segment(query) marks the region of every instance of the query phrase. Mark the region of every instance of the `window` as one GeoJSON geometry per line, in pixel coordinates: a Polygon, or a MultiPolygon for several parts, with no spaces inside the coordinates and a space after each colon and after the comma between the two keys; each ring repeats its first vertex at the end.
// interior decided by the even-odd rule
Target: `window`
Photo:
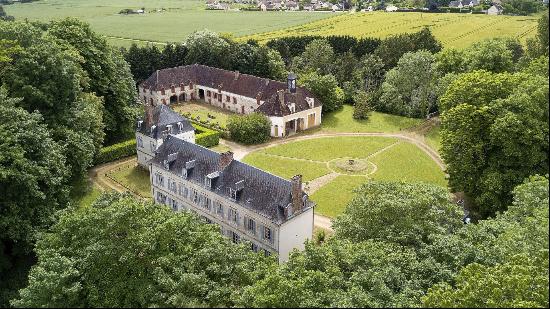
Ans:
{"type": "Polygon", "coordinates": [[[240,240],[240,236],[236,233],[232,231],[231,230],[231,234],[233,243],[238,243],[240,240]]]}
{"type": "Polygon", "coordinates": [[[192,197],[192,201],[196,204],[200,203],[199,202],[199,196],[196,190],[194,188],[193,190],[192,197]]]}
{"type": "Polygon", "coordinates": [[[143,148],[143,140],[141,136],[139,136],[137,141],[138,147],[143,148]]]}
{"type": "Polygon", "coordinates": [[[166,195],[162,194],[161,192],[157,192],[156,199],[157,203],[164,204],[166,203],[166,195]]]}
{"type": "Polygon", "coordinates": [[[267,250],[264,249],[264,255],[267,257],[271,255],[271,253],[267,250]]]}
{"type": "Polygon", "coordinates": [[[222,96],[220,93],[218,96],[218,101],[221,102],[222,102],[222,96]]]}
{"type": "Polygon", "coordinates": [[[229,208],[228,213],[228,219],[232,222],[238,225],[238,215],[237,211],[233,208],[229,208]]]}
{"type": "Polygon", "coordinates": [[[171,86],[171,93],[175,93],[175,86],[171,86]]]}
{"type": "Polygon", "coordinates": [[[218,94],[216,93],[214,93],[214,97],[213,95],[214,99],[217,99],[218,98],[218,94]]]}
{"type": "MultiPolygon", "coordinates": [[[[193,89],[193,85],[191,82],[189,85],[190,90],[191,89],[193,89]]],[[[183,89],[183,88],[182,87],[182,89],[183,89]]]]}
{"type": "Polygon", "coordinates": [[[269,240],[267,241],[272,242],[273,238],[272,240],[272,236],[271,229],[268,227],[264,227],[264,240],[269,240]]]}
{"type": "Polygon", "coordinates": [[[155,184],[158,186],[163,187],[164,185],[164,178],[162,174],[156,173],[155,176],[155,184]]]}
{"type": "Polygon", "coordinates": [[[216,212],[219,216],[223,217],[224,213],[224,209],[223,205],[219,202],[218,203],[217,201],[216,212]]]}
{"type": "Polygon", "coordinates": [[[237,104],[237,99],[235,96],[233,99],[233,104],[237,104]]]}
{"type": "Polygon", "coordinates": [[[248,232],[249,232],[254,235],[256,230],[256,224],[254,219],[250,218],[245,218],[245,226],[248,232]]]}
{"type": "Polygon", "coordinates": [[[173,211],[178,211],[178,204],[176,200],[174,199],[169,199],[169,204],[171,207],[173,211]]]}
{"type": "Polygon", "coordinates": [[[211,199],[206,196],[204,198],[204,205],[203,205],[206,210],[210,211],[211,209],[211,203],[212,203],[211,199]]]}
{"type": "Polygon", "coordinates": [[[165,90],[163,87],[161,90],[161,95],[165,95],[165,90]]]}
{"type": "Polygon", "coordinates": [[[226,102],[230,102],[231,100],[230,96],[228,95],[226,95],[226,102]]]}
{"type": "Polygon", "coordinates": [[[156,150],[155,144],[152,140],[150,143],[150,147],[152,153],[153,152],[156,150]]]}
{"type": "Polygon", "coordinates": [[[258,251],[258,245],[257,245],[253,243],[251,245],[252,252],[253,251],[257,253],[258,251]]]}
{"type": "Polygon", "coordinates": [[[207,96],[210,97],[211,95],[211,91],[208,90],[207,92],[207,96]]]}

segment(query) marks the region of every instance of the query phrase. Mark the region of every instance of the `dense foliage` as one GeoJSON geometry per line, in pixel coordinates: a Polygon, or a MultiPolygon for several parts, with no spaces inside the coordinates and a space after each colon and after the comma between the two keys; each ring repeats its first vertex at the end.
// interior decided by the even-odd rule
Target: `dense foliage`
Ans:
{"type": "Polygon", "coordinates": [[[41,235],[36,248],[38,261],[29,274],[29,285],[20,291],[20,297],[11,303],[17,307],[202,307],[230,307],[241,292],[241,287],[252,284],[274,261],[263,258],[261,254],[255,254],[245,246],[235,246],[222,236],[216,226],[203,224],[195,215],[185,212],[175,213],[169,208],[117,194],[103,195],[90,207],[76,211],[67,211],[61,215],[59,221],[48,232],[41,235]]]}
{"type": "Polygon", "coordinates": [[[271,126],[271,122],[265,115],[258,113],[253,113],[246,115],[235,115],[230,117],[228,121],[227,128],[230,133],[231,139],[244,144],[257,144],[266,142],[270,139],[271,126]]]}
{"type": "Polygon", "coordinates": [[[129,140],[108,146],[102,148],[95,158],[94,164],[99,164],[106,163],[118,160],[126,157],[131,156],[136,154],[136,139],[134,138],[129,140]]]}
{"type": "Polygon", "coordinates": [[[323,104],[323,113],[338,110],[342,106],[344,99],[344,92],[338,85],[336,78],[332,75],[320,75],[317,73],[311,73],[302,75],[298,81],[300,85],[310,90],[323,104]]]}
{"type": "Polygon", "coordinates": [[[210,129],[194,124],[193,123],[193,127],[195,128],[195,143],[202,146],[207,147],[211,147],[215,146],[219,144],[220,132],[210,129]]]}

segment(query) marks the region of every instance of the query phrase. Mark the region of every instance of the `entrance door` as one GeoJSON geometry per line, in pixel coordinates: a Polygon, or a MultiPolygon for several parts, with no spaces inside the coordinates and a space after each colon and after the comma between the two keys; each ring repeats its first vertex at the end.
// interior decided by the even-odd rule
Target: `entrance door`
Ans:
{"type": "Polygon", "coordinates": [[[308,115],[308,128],[314,126],[315,124],[315,113],[308,115]]]}
{"type": "Polygon", "coordinates": [[[171,104],[177,103],[178,99],[176,95],[172,95],[170,98],[169,103],[170,101],[170,105],[171,104]]]}
{"type": "Polygon", "coordinates": [[[241,113],[244,114],[245,113],[245,109],[244,105],[242,106],[241,107],[241,113]]]}
{"type": "Polygon", "coordinates": [[[275,125],[274,128],[274,136],[279,136],[278,127],[278,125],[275,125]]]}
{"type": "Polygon", "coordinates": [[[199,99],[204,100],[205,96],[204,90],[203,89],[199,89],[199,99]]]}

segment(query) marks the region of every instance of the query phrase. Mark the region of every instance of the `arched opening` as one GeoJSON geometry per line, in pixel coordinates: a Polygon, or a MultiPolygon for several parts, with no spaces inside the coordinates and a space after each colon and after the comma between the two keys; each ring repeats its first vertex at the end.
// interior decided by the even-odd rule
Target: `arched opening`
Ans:
{"type": "Polygon", "coordinates": [[[204,89],[199,89],[199,99],[204,100],[205,96],[205,94],[204,89]]]}
{"type": "Polygon", "coordinates": [[[180,94],[178,101],[181,102],[187,101],[186,100],[186,95],[187,94],[184,93],[180,94]]]}
{"type": "Polygon", "coordinates": [[[171,96],[170,97],[170,104],[172,104],[177,103],[178,99],[177,95],[173,95],[171,96]]]}

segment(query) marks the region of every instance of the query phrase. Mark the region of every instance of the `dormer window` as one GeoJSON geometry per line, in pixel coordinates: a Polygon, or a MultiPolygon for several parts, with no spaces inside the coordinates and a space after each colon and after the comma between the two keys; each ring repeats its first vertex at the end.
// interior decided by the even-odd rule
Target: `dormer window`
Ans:
{"type": "Polygon", "coordinates": [[[191,160],[186,162],[184,167],[182,169],[182,178],[188,178],[192,170],[195,166],[195,160],[191,160]]]}
{"type": "Polygon", "coordinates": [[[230,198],[235,201],[237,201],[237,200],[240,195],[240,194],[244,188],[244,180],[242,180],[235,183],[235,187],[234,188],[230,188],[230,198]]]}
{"type": "Polygon", "coordinates": [[[182,122],[178,122],[178,124],[177,122],[178,128],[180,132],[183,131],[183,123],[182,122]]]}
{"type": "Polygon", "coordinates": [[[141,120],[137,122],[137,129],[140,130],[143,123],[143,120],[142,122],[141,120]]]}
{"type": "Polygon", "coordinates": [[[214,186],[215,182],[218,178],[220,174],[219,171],[215,171],[215,172],[209,174],[205,176],[205,187],[210,188],[211,188],[214,186]]]}
{"type": "Polygon", "coordinates": [[[163,87],[161,90],[161,95],[165,95],[165,90],[163,87]]]}
{"type": "Polygon", "coordinates": [[[172,131],[172,125],[167,125],[166,128],[167,133],[170,134],[172,131]]]}
{"type": "Polygon", "coordinates": [[[290,105],[289,103],[289,108],[291,113],[295,113],[295,103],[291,103],[290,105]]]}

